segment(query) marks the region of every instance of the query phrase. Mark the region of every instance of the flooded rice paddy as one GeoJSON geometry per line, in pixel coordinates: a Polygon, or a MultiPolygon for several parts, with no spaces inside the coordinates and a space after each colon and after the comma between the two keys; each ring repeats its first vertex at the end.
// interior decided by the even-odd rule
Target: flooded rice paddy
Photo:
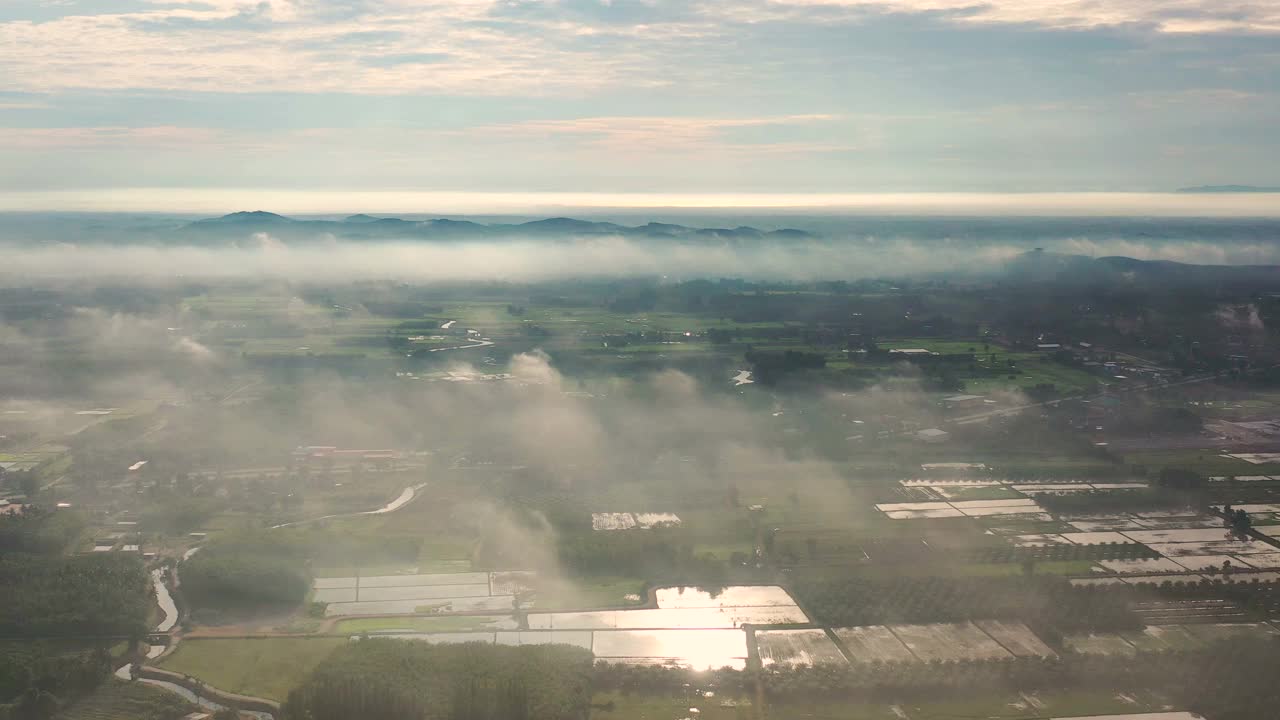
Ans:
{"type": "MultiPolygon", "coordinates": [[[[440,643],[477,642],[512,644],[566,643],[591,650],[597,658],[622,663],[660,664],[703,669],[727,667],[742,668],[746,667],[748,636],[742,625],[808,624],[809,619],[784,589],[776,586],[732,586],[716,594],[690,587],[659,588],[655,593],[657,607],[625,610],[532,613],[527,616],[528,629],[446,633],[382,633],[378,635],[440,643]]],[[[812,649],[812,656],[843,660],[833,643],[826,651],[812,649]]]]}
{"type": "Polygon", "coordinates": [[[1087,654],[1132,656],[1142,652],[1151,652],[1169,650],[1187,650],[1201,648],[1213,643],[1235,637],[1250,636],[1255,637],[1280,635],[1280,631],[1265,623],[1199,623],[1184,625],[1152,625],[1144,629],[1121,633],[1096,633],[1064,636],[1064,645],[1075,652],[1087,654]]]}
{"type": "Polygon", "coordinates": [[[442,613],[512,611],[516,609],[516,594],[528,590],[532,574],[520,572],[462,573],[326,578],[317,578],[314,582],[313,601],[328,603],[325,616],[330,617],[428,612],[442,613]]]}
{"type": "Polygon", "coordinates": [[[1056,657],[1054,652],[1023,623],[994,621],[913,625],[871,626],[836,628],[833,632],[846,648],[850,661],[857,663],[885,662],[975,660],[1021,657],[1056,657]]]}
{"type": "Polygon", "coordinates": [[[747,659],[747,637],[745,631],[728,629],[716,630],[649,629],[643,630],[557,631],[528,631],[400,634],[392,637],[435,643],[453,643],[476,642],[516,645],[559,643],[574,645],[591,651],[597,659],[620,663],[669,665],[696,669],[745,668],[747,659]]]}
{"type": "Polygon", "coordinates": [[[794,666],[828,664],[842,664],[846,662],[845,657],[823,629],[788,629],[778,630],[758,631],[754,634],[762,667],[768,667],[776,665],[794,666]]]}
{"type": "Polygon", "coordinates": [[[900,520],[957,517],[982,517],[996,515],[1028,515],[1048,517],[1043,508],[1030,498],[979,500],[946,502],[940,501],[892,503],[882,503],[874,506],[891,519],[900,520]]]}
{"type": "Polygon", "coordinates": [[[660,588],[655,591],[657,608],[578,612],[530,613],[528,620],[530,629],[557,630],[580,629],[728,629],[739,628],[746,624],[764,625],[809,623],[809,619],[784,589],[776,586],[731,586],[714,595],[702,590],[686,587],[660,588]]]}

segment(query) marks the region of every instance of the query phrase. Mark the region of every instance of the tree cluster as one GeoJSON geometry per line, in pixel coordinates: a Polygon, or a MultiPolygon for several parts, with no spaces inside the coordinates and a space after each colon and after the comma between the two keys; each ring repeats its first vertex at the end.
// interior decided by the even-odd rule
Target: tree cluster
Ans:
{"type": "Polygon", "coordinates": [[[1075,587],[1064,578],[1043,576],[988,578],[898,576],[885,578],[858,578],[804,581],[796,583],[792,591],[818,624],[841,626],[958,622],[975,619],[995,619],[1023,621],[1037,628],[1049,628],[1057,632],[1130,629],[1141,625],[1124,596],[1096,591],[1094,587],[1075,587]]]}
{"type": "Polygon", "coordinates": [[[436,645],[421,642],[378,638],[364,639],[339,648],[318,667],[303,685],[291,692],[283,708],[283,720],[510,720],[584,720],[589,716],[591,691],[591,655],[580,648],[562,645],[510,646],[475,643],[436,645]]]}
{"type": "Polygon", "coordinates": [[[182,594],[195,609],[207,608],[220,611],[291,606],[301,603],[310,589],[311,579],[305,567],[305,557],[299,547],[291,543],[270,541],[273,536],[264,535],[257,541],[246,539],[224,541],[211,544],[182,564],[179,569],[182,594]]]}
{"type": "Polygon", "coordinates": [[[113,636],[138,637],[145,634],[150,597],[150,580],[139,557],[120,553],[55,557],[11,553],[0,555],[0,588],[4,588],[4,601],[0,603],[0,635],[8,637],[94,637],[113,636]]]}

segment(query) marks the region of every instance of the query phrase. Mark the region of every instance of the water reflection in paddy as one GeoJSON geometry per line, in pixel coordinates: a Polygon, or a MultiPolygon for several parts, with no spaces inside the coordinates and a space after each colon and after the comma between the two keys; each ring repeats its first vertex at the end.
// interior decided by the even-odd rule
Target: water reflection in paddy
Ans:
{"type": "Polygon", "coordinates": [[[739,628],[747,624],[766,625],[807,623],[808,619],[797,606],[784,607],[740,607],[673,609],[650,609],[530,614],[528,626],[532,629],[558,630],[581,629],[724,629],[739,628]]]}
{"type": "Polygon", "coordinates": [[[597,659],[623,663],[665,664],[698,669],[717,669],[723,667],[745,668],[747,656],[747,635],[743,630],[723,629],[719,630],[630,630],[572,631],[523,631],[391,634],[380,636],[442,644],[477,642],[509,645],[568,644],[592,651],[597,659]]]}
{"type": "Polygon", "coordinates": [[[398,634],[394,636],[430,642],[493,642],[505,644],[564,643],[590,649],[598,659],[622,663],[667,664],[702,669],[726,667],[744,668],[747,656],[747,637],[741,626],[748,624],[765,625],[803,624],[810,621],[786,591],[779,586],[731,586],[716,594],[690,587],[661,588],[656,591],[658,608],[576,612],[533,613],[528,616],[529,630],[482,633],[444,633],[398,634]]]}
{"type": "Polygon", "coordinates": [[[714,669],[724,667],[745,668],[747,656],[746,632],[738,630],[635,630],[631,631],[602,631],[593,633],[592,651],[597,658],[617,662],[631,662],[671,664],[698,669],[714,669]]]}
{"type": "Polygon", "coordinates": [[[775,606],[795,606],[795,601],[784,588],[777,586],[730,586],[715,594],[694,587],[674,587],[660,588],[655,591],[658,608],[709,608],[775,606]]]}
{"type": "Polygon", "coordinates": [[[656,594],[658,608],[583,612],[537,613],[529,615],[529,627],[535,629],[721,629],[738,628],[746,624],[767,625],[808,623],[809,619],[784,589],[777,586],[730,586],[715,594],[690,587],[658,588],[656,594]]]}

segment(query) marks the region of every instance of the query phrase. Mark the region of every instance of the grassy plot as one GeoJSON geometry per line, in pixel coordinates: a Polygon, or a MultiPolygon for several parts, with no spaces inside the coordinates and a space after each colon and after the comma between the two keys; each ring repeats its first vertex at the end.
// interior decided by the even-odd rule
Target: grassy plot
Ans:
{"type": "MultiPolygon", "coordinates": [[[[857,567],[849,574],[870,579],[884,579],[898,577],[1007,577],[1022,575],[1025,571],[1021,563],[965,563],[952,561],[948,562],[905,564],[868,564],[857,567]]],[[[1034,575],[1091,575],[1094,571],[1094,562],[1086,560],[1070,560],[1066,561],[1038,561],[1033,565],[1034,575]]],[[[819,568],[817,572],[819,578],[826,568],[819,568]]],[[[811,572],[804,574],[806,578],[813,576],[811,572]]]]}
{"type": "Polygon", "coordinates": [[[781,720],[785,718],[806,718],[812,720],[945,720],[1032,720],[1153,712],[1167,709],[1167,705],[1159,698],[1140,692],[1116,696],[1083,692],[1064,693],[1027,693],[1005,696],[920,703],[904,702],[899,704],[853,703],[843,701],[771,704],[762,716],[771,720],[781,720]]]}
{"type": "Polygon", "coordinates": [[[92,693],[57,715],[55,720],[159,720],[175,717],[180,717],[197,708],[174,693],[146,683],[122,681],[112,678],[92,693]]]}
{"type": "Polygon", "coordinates": [[[665,720],[695,716],[703,720],[756,720],[756,715],[749,699],[741,698],[703,698],[689,697],[684,694],[663,695],[610,693],[597,693],[592,699],[591,720],[665,720]],[[693,715],[689,712],[690,708],[697,708],[699,712],[693,715]]]}
{"type": "Polygon", "coordinates": [[[257,639],[231,639],[197,638],[183,640],[174,653],[163,659],[159,665],[163,669],[192,676],[216,688],[236,693],[281,701],[333,650],[349,640],[341,638],[268,638],[257,639]]]}
{"type": "Polygon", "coordinates": [[[594,577],[577,579],[565,584],[557,584],[540,590],[534,603],[539,610],[622,607],[641,604],[645,596],[646,584],[642,579],[627,577],[593,576],[594,577]]]}
{"type": "Polygon", "coordinates": [[[352,634],[396,630],[406,630],[416,632],[458,632],[492,630],[496,622],[506,618],[504,616],[444,616],[440,617],[383,617],[357,618],[339,621],[334,627],[332,632],[338,634],[352,634]]]}
{"type": "Polygon", "coordinates": [[[1145,466],[1154,472],[1167,467],[1179,468],[1194,471],[1204,475],[1216,476],[1239,475],[1267,475],[1280,472],[1280,465],[1272,464],[1252,464],[1236,458],[1224,457],[1219,450],[1201,449],[1165,450],[1132,453],[1124,455],[1125,464],[1145,466]]]}

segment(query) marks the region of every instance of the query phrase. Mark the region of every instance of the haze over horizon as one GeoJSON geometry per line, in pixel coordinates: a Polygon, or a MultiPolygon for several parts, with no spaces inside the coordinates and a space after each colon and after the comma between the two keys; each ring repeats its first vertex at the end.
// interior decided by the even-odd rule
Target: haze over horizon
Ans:
{"type": "Polygon", "coordinates": [[[1280,216],[1280,192],[1137,193],[1117,192],[1037,193],[704,193],[502,192],[236,189],[220,188],[118,188],[106,190],[18,191],[0,194],[0,212],[101,212],[168,213],[209,216],[249,211],[326,216],[361,213],[448,216],[520,214],[534,216],[552,216],[608,212],[649,213],[646,217],[656,221],[666,213],[751,212],[871,215],[1058,217],[1175,217],[1270,218],[1280,216]]]}

